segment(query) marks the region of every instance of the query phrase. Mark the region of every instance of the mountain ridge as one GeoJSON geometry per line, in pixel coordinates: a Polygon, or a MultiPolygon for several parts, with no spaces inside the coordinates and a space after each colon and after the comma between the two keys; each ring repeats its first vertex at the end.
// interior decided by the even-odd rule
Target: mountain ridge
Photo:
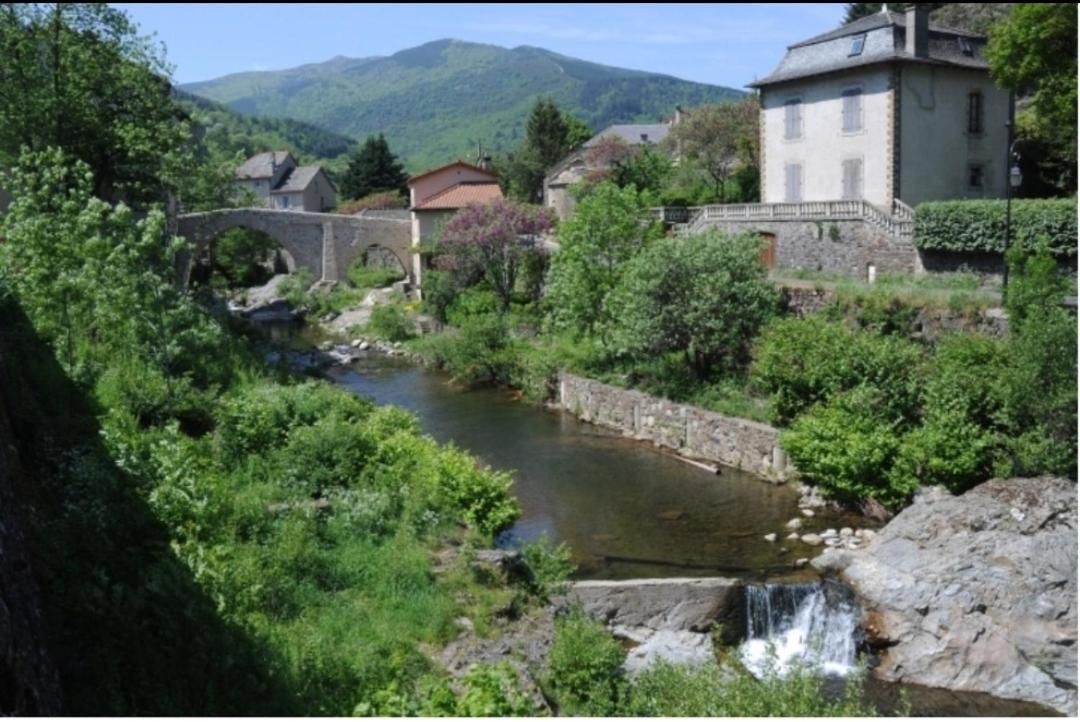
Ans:
{"type": "Polygon", "coordinates": [[[598,130],[613,123],[656,122],[672,113],[676,104],[688,106],[739,99],[743,91],[684,80],[668,75],[606,65],[567,56],[537,46],[521,45],[511,48],[444,37],[387,55],[355,58],[339,55],[322,62],[271,71],[248,71],[179,86],[184,91],[216,101],[242,113],[303,121],[358,140],[370,134],[383,132],[394,150],[413,171],[472,154],[478,142],[494,152],[509,151],[521,140],[529,109],[537,97],[548,96],[598,130]]]}

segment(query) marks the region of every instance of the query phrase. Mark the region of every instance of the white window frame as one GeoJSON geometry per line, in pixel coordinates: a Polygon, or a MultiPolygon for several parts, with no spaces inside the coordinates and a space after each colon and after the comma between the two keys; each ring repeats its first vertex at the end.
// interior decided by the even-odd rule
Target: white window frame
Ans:
{"type": "Polygon", "coordinates": [[[857,135],[862,134],[866,132],[864,99],[865,95],[865,91],[861,85],[845,87],[841,91],[841,133],[846,136],[857,135]],[[848,98],[857,98],[857,125],[853,128],[846,127],[846,122],[849,116],[847,109],[848,98]]]}
{"type": "Polygon", "coordinates": [[[865,163],[862,156],[853,156],[845,158],[841,161],[841,200],[865,200],[865,163]],[[848,168],[858,167],[857,182],[857,187],[852,188],[849,182],[848,168]]]}
{"type": "Polygon", "coordinates": [[[804,167],[802,162],[784,164],[784,203],[802,203],[804,196],[804,167]]]}
{"type": "Polygon", "coordinates": [[[797,96],[786,98],[783,105],[784,113],[784,132],[783,137],[785,141],[799,141],[803,139],[804,135],[804,124],[803,101],[802,96],[797,96]],[[794,133],[791,132],[794,126],[794,133]]]}

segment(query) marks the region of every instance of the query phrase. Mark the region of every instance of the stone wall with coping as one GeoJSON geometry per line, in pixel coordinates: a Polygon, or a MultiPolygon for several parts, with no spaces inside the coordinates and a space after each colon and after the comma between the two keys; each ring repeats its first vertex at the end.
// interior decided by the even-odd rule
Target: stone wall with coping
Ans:
{"type": "Polygon", "coordinates": [[[773,482],[784,482],[793,472],[779,441],[779,430],[765,424],[732,417],[583,378],[563,372],[559,377],[557,405],[585,421],[620,431],[626,435],[673,450],[685,457],[716,463],[746,471],[773,482]]]}
{"type": "Polygon", "coordinates": [[[735,234],[747,232],[775,235],[774,269],[815,271],[839,273],[866,280],[869,266],[874,266],[877,273],[915,273],[921,270],[919,256],[911,243],[894,238],[885,231],[861,219],[834,220],[824,218],[820,219],[796,219],[722,220],[710,221],[709,226],[722,232],[735,234]]]}

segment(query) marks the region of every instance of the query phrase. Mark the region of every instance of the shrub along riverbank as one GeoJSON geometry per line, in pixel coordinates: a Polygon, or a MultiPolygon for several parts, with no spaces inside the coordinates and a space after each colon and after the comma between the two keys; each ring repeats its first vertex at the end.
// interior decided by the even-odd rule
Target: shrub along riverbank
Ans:
{"type": "MultiPolygon", "coordinates": [[[[128,209],[93,199],[85,167],[51,151],[25,157],[13,175],[16,200],[4,217],[0,269],[0,412],[11,421],[12,443],[32,476],[15,482],[27,519],[48,636],[43,641],[59,670],[63,712],[75,714],[346,714],[505,715],[541,712],[510,667],[479,664],[453,682],[431,653],[459,635],[465,617],[478,634],[497,635],[505,623],[547,599],[567,573],[566,556],[541,545],[525,549],[526,574],[519,579],[477,573],[470,565],[471,549],[486,544],[518,514],[507,473],[480,468],[469,455],[423,436],[413,415],[391,407],[379,407],[321,381],[296,379],[268,369],[213,305],[179,292],[170,284],[174,243],[165,243],[165,219],[156,209],[137,222],[128,209]]],[[[582,635],[601,641],[598,651],[620,649],[602,627],[574,616],[558,624],[556,650],[543,677],[557,708],[567,712],[779,714],[830,714],[867,712],[851,697],[825,702],[815,673],[758,681],[746,674],[662,667],[634,683],[624,678],[619,655],[605,653],[595,664],[577,653],[582,635]],[[696,693],[688,698],[663,693],[671,684],[696,693]]]]}
{"type": "MultiPolygon", "coordinates": [[[[777,292],[758,261],[760,241],[754,236],[726,237],[712,232],[689,238],[662,238],[647,218],[645,203],[633,189],[601,184],[580,200],[576,215],[556,229],[559,245],[542,284],[520,284],[509,305],[500,301],[452,243],[441,251],[451,257],[425,297],[426,310],[455,328],[442,335],[412,341],[412,347],[464,384],[501,384],[516,387],[534,401],[547,400],[559,369],[728,414],[784,427],[783,444],[804,479],[830,496],[851,504],[871,500],[896,510],[922,485],[941,484],[957,493],[995,476],[1032,476],[1047,473],[1076,477],[1076,323],[1074,314],[1060,305],[1072,282],[1060,274],[1049,249],[1016,247],[1008,258],[1013,274],[1006,300],[1011,332],[1003,339],[972,333],[952,333],[933,343],[913,337],[914,310],[900,297],[867,294],[858,313],[851,313],[852,297],[843,296],[820,312],[801,318],[784,316],[777,292]]],[[[518,242],[512,235],[501,240],[507,249],[518,242]]],[[[496,233],[479,231],[490,245],[496,233]]]]}

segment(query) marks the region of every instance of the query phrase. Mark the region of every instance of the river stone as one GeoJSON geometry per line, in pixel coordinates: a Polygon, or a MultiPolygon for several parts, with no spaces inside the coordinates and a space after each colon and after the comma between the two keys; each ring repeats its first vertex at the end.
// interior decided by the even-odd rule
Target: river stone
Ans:
{"type": "Polygon", "coordinates": [[[823,540],[822,536],[816,535],[818,534],[809,533],[801,536],[800,538],[803,543],[808,545],[815,546],[822,544],[823,540]]]}
{"type": "Polygon", "coordinates": [[[1057,477],[989,481],[955,498],[942,488],[925,490],[860,550],[829,549],[812,562],[820,570],[837,574],[852,586],[861,601],[869,643],[884,650],[874,674],[884,679],[952,690],[982,692],[1002,698],[1034,702],[1075,717],[1077,710],[1077,484],[1057,477]]]}
{"type": "Polygon", "coordinates": [[[815,517],[815,512],[809,508],[805,508],[800,510],[803,516],[810,518],[815,517]]]}
{"type": "Polygon", "coordinates": [[[708,634],[685,631],[663,630],[655,632],[628,653],[624,666],[628,676],[634,677],[658,660],[663,660],[676,665],[698,666],[710,663],[715,659],[711,640],[708,634]]]}
{"type": "Polygon", "coordinates": [[[777,538],[777,534],[775,533],[772,533],[764,535],[764,539],[769,542],[775,542],[777,538]]]}
{"type": "Polygon", "coordinates": [[[785,538],[788,540],[795,540],[799,539],[799,534],[796,532],[792,532],[785,538]]]}
{"type": "Polygon", "coordinates": [[[786,523],[786,528],[792,530],[796,530],[801,528],[802,524],[802,520],[797,518],[793,518],[786,523]]]}

